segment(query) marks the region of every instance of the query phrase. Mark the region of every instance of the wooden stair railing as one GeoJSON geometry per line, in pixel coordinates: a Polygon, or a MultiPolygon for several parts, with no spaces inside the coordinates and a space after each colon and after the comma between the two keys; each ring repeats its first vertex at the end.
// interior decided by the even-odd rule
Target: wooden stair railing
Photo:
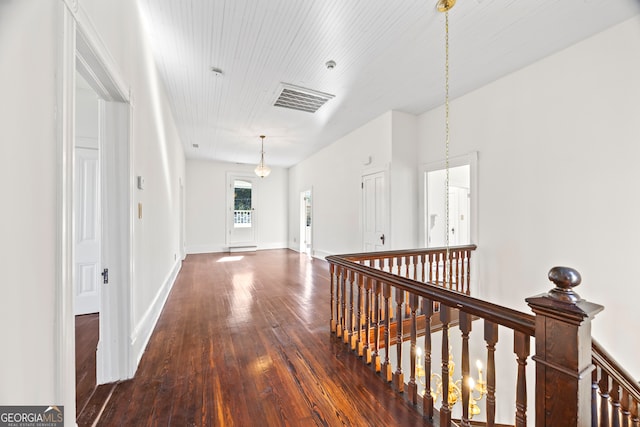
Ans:
{"type": "MultiPolygon", "coordinates": [[[[516,371],[514,417],[506,423],[526,427],[528,416],[527,386],[526,367],[529,358],[531,337],[536,337],[535,420],[535,426],[638,426],[638,416],[640,389],[628,374],[623,373],[601,347],[594,343],[593,364],[591,354],[590,321],[603,307],[581,300],[571,289],[581,283],[578,273],[568,268],[553,268],[549,276],[556,286],[551,292],[526,299],[535,316],[469,297],[469,254],[476,247],[468,247],[452,256],[464,261],[458,276],[453,267],[452,280],[463,285],[462,292],[442,288],[442,270],[436,266],[443,261],[441,248],[433,256],[426,250],[333,256],[327,257],[331,274],[331,330],[383,379],[437,425],[481,425],[496,426],[496,388],[497,366],[495,360],[500,329],[512,331],[516,371]],[[469,345],[472,325],[481,319],[486,349],[486,395],[483,414],[485,421],[472,420],[469,412],[470,390],[466,380],[462,381],[461,408],[455,424],[452,420],[452,410],[447,394],[449,383],[456,380],[449,377],[449,331],[459,330],[462,343],[458,362],[465,379],[470,376],[470,354],[469,345]],[[430,373],[436,370],[432,363],[438,354],[432,348],[432,334],[443,341],[440,350],[442,389],[442,399],[439,407],[428,391],[421,397],[417,381],[416,348],[420,337],[424,348],[423,372],[430,373]],[[403,366],[403,345],[395,345],[395,367],[390,359],[393,344],[409,341],[409,367],[403,366]],[[441,330],[441,334],[434,335],[434,329],[441,330]],[[429,277],[437,279],[434,283],[428,281],[429,277]]],[[[430,375],[425,375],[425,389],[430,391],[430,375]]]]}
{"type": "Polygon", "coordinates": [[[595,367],[592,373],[592,387],[591,406],[593,426],[606,427],[640,427],[640,384],[610,356],[599,343],[593,340],[592,345],[592,361],[595,367]]]}

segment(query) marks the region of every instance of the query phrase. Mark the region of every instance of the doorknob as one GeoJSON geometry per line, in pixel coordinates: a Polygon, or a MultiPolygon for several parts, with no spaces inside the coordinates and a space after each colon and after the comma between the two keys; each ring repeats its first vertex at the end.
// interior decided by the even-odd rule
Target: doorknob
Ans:
{"type": "Polygon", "coordinates": [[[380,238],[380,241],[381,239],[383,246],[385,243],[385,236],[383,233],[380,238]]]}

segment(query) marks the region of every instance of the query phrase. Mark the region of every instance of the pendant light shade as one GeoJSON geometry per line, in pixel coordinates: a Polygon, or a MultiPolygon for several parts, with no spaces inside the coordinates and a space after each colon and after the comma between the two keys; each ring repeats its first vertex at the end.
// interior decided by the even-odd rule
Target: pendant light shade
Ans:
{"type": "Polygon", "coordinates": [[[264,141],[265,135],[260,135],[261,141],[261,157],[260,162],[257,166],[254,171],[258,177],[262,178],[266,177],[270,174],[271,170],[269,167],[264,164],[264,141]]]}

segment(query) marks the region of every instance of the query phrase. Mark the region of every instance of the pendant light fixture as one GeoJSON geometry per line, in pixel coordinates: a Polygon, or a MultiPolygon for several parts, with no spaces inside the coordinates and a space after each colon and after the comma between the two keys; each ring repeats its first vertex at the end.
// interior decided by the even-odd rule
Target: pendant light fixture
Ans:
{"type": "Polygon", "coordinates": [[[253,172],[257,173],[255,174],[261,178],[267,177],[270,174],[271,170],[269,167],[264,164],[264,141],[265,135],[260,135],[261,141],[261,157],[260,162],[253,172]]]}

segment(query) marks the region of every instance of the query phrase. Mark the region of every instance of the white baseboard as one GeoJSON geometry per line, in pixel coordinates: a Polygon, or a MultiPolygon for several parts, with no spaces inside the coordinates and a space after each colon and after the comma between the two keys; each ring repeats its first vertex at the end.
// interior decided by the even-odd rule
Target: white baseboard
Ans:
{"type": "MultiPolygon", "coordinates": [[[[205,244],[201,245],[190,245],[186,247],[186,254],[197,254],[214,253],[229,252],[229,245],[222,245],[205,244]]],[[[286,242],[271,242],[267,243],[257,243],[257,250],[282,249],[288,248],[286,242]]]]}
{"type": "Polygon", "coordinates": [[[229,246],[223,246],[204,244],[206,245],[190,245],[186,247],[186,254],[198,254],[213,253],[226,252],[229,246]]]}
{"type": "Polygon", "coordinates": [[[327,256],[334,255],[334,253],[316,249],[313,249],[312,254],[313,257],[316,258],[324,260],[327,256]]]}
{"type": "Polygon", "coordinates": [[[134,372],[137,368],[160,315],[179,272],[182,266],[182,261],[178,259],[168,276],[156,295],[153,301],[141,319],[137,324],[130,338],[130,344],[133,366],[135,367],[134,372]]]}

